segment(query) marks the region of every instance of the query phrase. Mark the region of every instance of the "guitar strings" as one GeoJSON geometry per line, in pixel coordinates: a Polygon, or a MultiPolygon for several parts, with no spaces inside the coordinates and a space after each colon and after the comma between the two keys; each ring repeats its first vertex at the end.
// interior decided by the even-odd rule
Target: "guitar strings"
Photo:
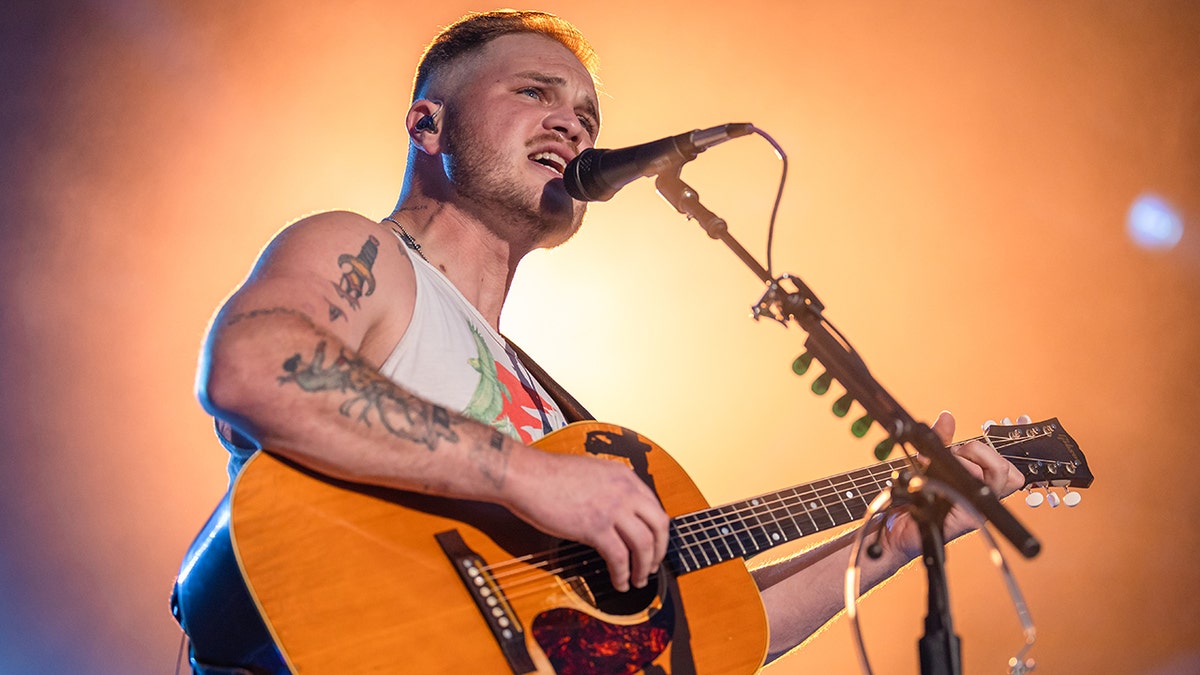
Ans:
{"type": "MultiPolygon", "coordinates": [[[[742,508],[724,512],[710,510],[712,516],[686,523],[676,521],[676,556],[691,553],[694,561],[699,561],[696,550],[705,558],[705,566],[713,564],[703,545],[720,541],[732,557],[739,557],[752,554],[745,546],[745,534],[749,536],[756,553],[762,550],[751,531],[752,526],[734,522],[732,531],[714,533],[709,525],[719,517],[728,525],[728,518],[746,510],[756,511],[754,515],[760,528],[765,517],[771,523],[781,523],[780,512],[793,522],[797,533],[805,537],[804,529],[795,521],[795,507],[814,498],[830,518],[830,524],[838,524],[829,511],[828,497],[841,490],[848,483],[858,488],[857,496],[865,501],[861,487],[869,482],[881,489],[887,485],[887,480],[881,485],[877,477],[897,467],[902,461],[871,466],[866,479],[850,477],[840,484],[834,483],[812,490],[801,499],[795,488],[790,496],[782,493],[759,499],[764,504],[754,505],[750,499],[751,509],[742,508]],[[727,540],[733,536],[743,553],[737,554],[727,540]],[[695,537],[695,542],[678,541],[687,536],[695,537]]],[[[513,574],[499,571],[506,567],[542,557],[533,567],[548,568],[552,557],[560,563],[560,567],[544,570],[551,575],[577,571],[582,565],[572,560],[583,557],[582,568],[600,561],[598,553],[582,544],[573,544],[559,549],[557,555],[552,552],[542,552],[489,567],[499,581],[513,574]]],[[[817,525],[810,512],[814,507],[801,507],[809,516],[815,530],[827,529],[817,525]]],[[[720,554],[714,547],[713,552],[719,560],[732,558],[720,554]]],[[[840,506],[847,509],[847,514],[852,515],[845,501],[841,500],[840,506]]]]}
{"type": "MultiPolygon", "coordinates": [[[[674,539],[678,544],[674,553],[678,558],[690,552],[694,561],[705,560],[697,568],[714,564],[703,545],[721,541],[730,555],[723,555],[714,549],[718,562],[755,553],[764,549],[755,542],[751,552],[744,543],[747,534],[754,543],[754,537],[747,526],[732,522],[735,530],[727,533],[714,532],[711,525],[718,517],[725,519],[746,511],[754,511],[760,528],[764,522],[778,524],[785,519],[792,521],[797,533],[804,537],[805,531],[795,520],[795,508],[801,504],[815,500],[826,512],[830,525],[822,528],[808,515],[815,532],[840,523],[829,512],[829,497],[842,492],[847,485],[856,487],[861,495],[862,487],[871,484],[880,489],[885,486],[887,481],[881,484],[879,477],[890,476],[892,470],[903,463],[903,459],[866,468],[867,476],[852,477],[815,488],[810,487],[802,496],[798,488],[792,489],[792,494],[778,493],[757,498],[760,503],[755,505],[745,502],[748,506],[721,513],[710,509],[714,515],[685,523],[677,521],[674,539]],[[735,536],[742,553],[738,554],[726,540],[735,536]],[[696,538],[693,542],[682,541],[689,536],[696,538]]],[[[599,566],[603,562],[594,550],[584,545],[573,543],[559,550],[558,556],[550,552],[532,554],[510,561],[498,563],[487,568],[495,572],[493,576],[506,590],[533,582],[535,578],[515,580],[511,577],[521,572],[537,573],[527,567],[511,572],[499,571],[506,567],[539,558],[544,558],[532,566],[547,574],[558,575],[564,572],[576,572],[593,564],[599,566]],[[552,557],[561,564],[556,569],[547,569],[552,557]]],[[[810,508],[800,507],[807,515],[810,508]]],[[[847,507],[847,515],[853,515],[847,507]]],[[[840,505],[846,509],[844,500],[840,505]]]]}
{"type": "MultiPolygon", "coordinates": [[[[717,538],[706,532],[719,517],[724,520],[738,516],[748,511],[757,511],[754,517],[769,517],[772,522],[780,522],[778,515],[781,510],[790,520],[795,520],[791,502],[803,503],[814,500],[832,517],[828,512],[828,497],[833,494],[840,494],[847,485],[860,488],[857,495],[866,501],[866,497],[862,495],[861,486],[872,482],[876,488],[887,487],[887,480],[881,486],[878,475],[888,474],[900,465],[904,464],[906,460],[900,459],[865,468],[868,480],[857,479],[852,476],[846,475],[847,480],[837,483],[833,482],[814,488],[815,483],[808,486],[808,490],[801,499],[800,487],[792,488],[792,495],[783,494],[786,490],[767,496],[762,496],[743,502],[746,506],[723,512],[719,508],[698,512],[712,514],[707,517],[685,522],[675,521],[677,533],[682,536],[691,536],[699,533],[703,540],[693,542],[681,542],[681,546],[687,549],[695,548],[711,541],[727,538],[730,534],[722,533],[717,538]],[[753,504],[755,499],[760,500],[764,504],[753,504]]],[[[522,564],[540,554],[531,554],[520,558],[496,564],[488,569],[499,570],[508,564],[522,564]]],[[[1004,437],[995,437],[1001,447],[1013,444],[1004,437]]],[[[564,562],[574,556],[562,554],[563,548],[557,558],[564,562]]],[[[578,545],[580,552],[575,555],[592,550],[584,545],[578,545]]],[[[551,552],[543,552],[539,555],[548,557],[551,552]]],[[[549,564],[547,560],[537,564],[543,566],[549,564]]],[[[845,507],[845,500],[839,500],[841,506],[845,507]]],[[[797,525],[797,531],[803,533],[803,529],[797,525]]],[[[809,508],[803,508],[804,513],[808,514],[809,508]]],[[[1024,459],[1017,457],[1009,457],[1009,459],[1024,459]]],[[[740,532],[744,533],[747,529],[743,527],[740,532]]],[[[814,520],[813,527],[818,527],[814,520]]],[[[734,522],[735,528],[740,524],[734,522]]],[[[743,551],[748,556],[749,551],[743,551]]]]}
{"type": "MultiPolygon", "coordinates": [[[[714,563],[703,546],[708,543],[718,562],[763,551],[751,531],[755,527],[742,522],[728,523],[730,518],[751,511],[761,529],[765,518],[771,525],[790,520],[800,536],[807,536],[796,520],[798,505],[820,531],[806,504],[814,500],[826,513],[832,526],[838,524],[829,511],[828,497],[841,494],[847,485],[857,488],[853,495],[844,500],[839,496],[833,506],[846,509],[848,515],[852,515],[847,502],[859,498],[866,504],[868,498],[861,488],[872,483],[881,490],[891,481],[879,481],[879,476],[890,476],[892,471],[911,460],[902,458],[864,468],[867,473],[856,478],[847,474],[844,481],[835,482],[828,477],[828,484],[816,487],[812,484],[789,489],[744,501],[732,510],[721,512],[719,507],[702,511],[706,516],[686,523],[674,518],[675,531],[673,538],[676,557],[689,552],[695,562],[704,557],[704,567],[714,563]],[[726,527],[733,525],[726,533],[712,527],[719,518],[726,527]],[[732,557],[725,557],[713,543],[720,542],[732,557]],[[742,551],[738,556],[728,540],[732,537],[742,551]],[[744,535],[748,535],[754,551],[747,550],[744,535]],[[695,538],[693,542],[681,541],[685,536],[695,538]],[[808,487],[801,499],[800,487],[808,487]]],[[[582,544],[572,543],[553,551],[537,552],[486,567],[498,584],[515,598],[559,583],[558,577],[566,573],[568,577],[580,574],[589,566],[599,570],[603,562],[596,551],[582,544]],[[530,583],[539,582],[536,587],[526,588],[530,583]],[[516,565],[515,571],[504,571],[516,565]],[[552,561],[559,564],[550,569],[552,561]]],[[[961,445],[974,440],[987,440],[997,451],[1030,439],[988,435],[986,439],[979,437],[954,444],[961,445]]],[[[1032,461],[1024,457],[1001,455],[1009,460],[1032,461]]]]}
{"type": "MultiPolygon", "coordinates": [[[[760,524],[782,522],[781,516],[791,520],[797,532],[803,535],[804,530],[796,523],[792,511],[802,502],[814,500],[825,509],[831,525],[837,522],[828,511],[830,497],[842,491],[847,485],[859,487],[872,483],[879,488],[879,476],[890,475],[896,461],[867,468],[870,481],[852,477],[808,490],[802,499],[797,487],[790,495],[779,493],[758,498],[760,505],[750,505],[722,513],[718,513],[686,523],[676,519],[673,539],[677,544],[674,555],[681,558],[686,553],[691,553],[693,560],[705,560],[699,567],[711,565],[713,561],[702,546],[720,540],[733,557],[740,557],[724,539],[735,535],[740,541],[749,529],[734,522],[737,531],[722,535],[715,532],[710,525],[719,517],[727,518],[746,511],[754,511],[760,524]],[[696,541],[686,542],[684,537],[692,537],[696,541]]],[[[555,579],[544,579],[541,574],[574,576],[589,567],[601,570],[603,562],[597,552],[582,544],[572,543],[554,552],[549,551],[534,553],[508,561],[503,561],[487,567],[493,578],[507,593],[518,588],[530,592],[557,583],[555,579]],[[535,588],[523,588],[533,582],[539,582],[535,588]],[[550,569],[552,561],[559,563],[554,569],[550,569]],[[506,571],[515,565],[518,569],[506,571]]],[[[751,554],[744,544],[739,544],[744,556],[751,554]]],[[[814,529],[818,529],[816,522],[810,517],[814,529]]],[[[718,555],[719,559],[733,559],[727,556],[718,555]]],[[[756,552],[763,548],[755,545],[756,552]]]]}
{"type": "MultiPolygon", "coordinates": [[[[877,478],[904,461],[895,461],[868,468],[867,480],[847,476],[849,480],[822,486],[815,490],[810,489],[803,499],[799,499],[800,495],[794,488],[791,495],[784,494],[787,490],[759,500],[773,506],[766,507],[762,504],[730,511],[708,510],[713,515],[687,523],[676,522],[676,539],[686,536],[693,536],[698,539],[692,542],[680,541],[676,552],[679,556],[689,551],[695,561],[700,559],[694,554],[697,549],[705,559],[705,566],[712,563],[703,545],[721,541],[732,556],[739,557],[727,540],[734,536],[744,555],[750,555],[744,544],[744,535],[749,534],[756,551],[762,550],[754,540],[749,527],[735,522],[733,531],[713,533],[709,525],[718,518],[725,520],[747,510],[757,510],[755,516],[761,526],[761,519],[769,517],[769,522],[780,523],[780,511],[796,526],[796,532],[804,536],[804,531],[795,521],[794,507],[815,497],[819,506],[824,507],[832,524],[837,524],[828,511],[828,497],[849,484],[859,488],[858,497],[865,500],[860,487],[871,481],[878,488],[883,488],[877,478]]],[[[523,563],[538,557],[544,559],[534,564],[536,568],[547,568],[552,558],[561,563],[558,568],[544,570],[551,575],[577,571],[582,566],[577,563],[571,564],[572,559],[583,557],[583,567],[600,562],[598,553],[580,543],[559,548],[556,556],[552,551],[532,554],[510,561],[498,563],[487,568],[496,572],[496,579],[513,576],[500,570],[511,565],[523,563]]],[[[1011,445],[1010,441],[1002,437],[997,439],[1001,446],[1011,445]]],[[[719,559],[731,559],[714,550],[719,559]]],[[[847,508],[845,500],[839,500],[841,508],[847,508]]],[[[808,508],[801,508],[804,512],[812,518],[808,508]]],[[[813,521],[814,528],[822,529],[813,521]]]]}

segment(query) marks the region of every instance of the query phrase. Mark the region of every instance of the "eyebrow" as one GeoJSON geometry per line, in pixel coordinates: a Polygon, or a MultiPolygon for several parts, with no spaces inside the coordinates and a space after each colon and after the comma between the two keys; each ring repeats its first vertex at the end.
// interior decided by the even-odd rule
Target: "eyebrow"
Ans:
{"type": "MultiPolygon", "coordinates": [[[[532,80],[541,84],[549,86],[566,87],[568,82],[565,78],[558,76],[550,75],[537,71],[524,71],[526,72],[516,73],[516,77],[532,80]]],[[[598,130],[600,118],[598,109],[595,102],[590,98],[585,100],[584,111],[594,119],[598,130]]]]}

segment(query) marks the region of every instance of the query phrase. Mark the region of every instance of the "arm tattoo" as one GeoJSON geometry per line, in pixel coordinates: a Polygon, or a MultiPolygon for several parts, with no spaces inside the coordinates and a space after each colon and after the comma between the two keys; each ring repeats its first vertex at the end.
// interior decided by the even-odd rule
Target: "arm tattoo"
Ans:
{"type": "Polygon", "coordinates": [[[494,428],[486,448],[478,446],[472,447],[470,453],[481,473],[488,480],[497,488],[501,488],[505,481],[509,453],[504,447],[505,434],[494,428]]]}
{"type": "MultiPolygon", "coordinates": [[[[289,315],[301,319],[310,326],[316,328],[317,324],[308,314],[296,309],[285,307],[272,307],[274,308],[256,309],[236,314],[229,317],[224,321],[226,326],[231,326],[247,319],[278,315],[289,315]]],[[[328,306],[329,319],[331,323],[340,318],[347,320],[345,313],[331,301],[324,299],[328,306]]]]}
{"type": "Polygon", "coordinates": [[[343,272],[340,282],[331,282],[340,297],[347,302],[351,309],[357,310],[359,306],[359,299],[364,296],[369,296],[374,292],[376,283],[372,270],[373,265],[378,253],[379,240],[372,234],[366,241],[357,255],[347,253],[339,256],[337,262],[339,267],[343,272]]]}
{"type": "Polygon", "coordinates": [[[311,326],[316,327],[315,322],[305,313],[295,309],[284,307],[272,307],[274,308],[256,309],[246,312],[239,313],[232,316],[225,320],[225,326],[231,326],[247,319],[259,318],[264,316],[285,315],[293,316],[302,320],[311,326]]]}
{"type": "Polygon", "coordinates": [[[348,322],[349,320],[343,310],[332,302],[326,299],[328,306],[328,314],[330,323],[334,322],[340,318],[348,322]]]}
{"type": "Polygon", "coordinates": [[[280,385],[293,383],[306,392],[340,392],[348,396],[337,409],[343,416],[354,417],[366,426],[371,426],[373,420],[378,421],[393,436],[418,443],[433,452],[442,440],[457,442],[460,436],[452,429],[453,420],[445,408],[429,403],[403,391],[357,357],[342,348],[330,364],[326,365],[326,341],[322,340],[317,345],[311,359],[306,363],[298,352],[281,364],[286,374],[277,378],[280,385]]]}

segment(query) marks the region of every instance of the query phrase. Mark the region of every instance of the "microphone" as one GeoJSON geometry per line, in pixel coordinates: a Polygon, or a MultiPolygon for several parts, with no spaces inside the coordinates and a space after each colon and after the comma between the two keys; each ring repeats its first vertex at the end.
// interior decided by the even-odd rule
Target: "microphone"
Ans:
{"type": "Polygon", "coordinates": [[[657,175],[673,165],[690,161],[709,147],[751,133],[755,127],[748,123],[732,123],[701,130],[697,130],[647,143],[620,149],[586,149],[568,163],[564,170],[563,178],[566,190],[577,201],[606,201],[624,186],[640,177],[657,175]]]}

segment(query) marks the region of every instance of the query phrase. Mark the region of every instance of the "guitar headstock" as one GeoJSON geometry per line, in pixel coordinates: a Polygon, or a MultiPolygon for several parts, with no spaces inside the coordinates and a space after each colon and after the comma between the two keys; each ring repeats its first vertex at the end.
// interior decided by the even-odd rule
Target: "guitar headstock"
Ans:
{"type": "Polygon", "coordinates": [[[1090,486],[1094,478],[1083,455],[1074,439],[1065,431],[1057,417],[1035,423],[1011,425],[992,425],[987,428],[983,440],[993,447],[1006,459],[1018,467],[1025,478],[1025,488],[1031,492],[1025,501],[1035,507],[1048,497],[1052,506],[1057,506],[1058,497],[1050,492],[1048,488],[1062,488],[1067,490],[1067,495],[1063,500],[1069,507],[1079,503],[1078,494],[1070,492],[1070,488],[1084,489],[1090,486]],[[1046,497],[1032,489],[1046,490],[1046,497]]]}

